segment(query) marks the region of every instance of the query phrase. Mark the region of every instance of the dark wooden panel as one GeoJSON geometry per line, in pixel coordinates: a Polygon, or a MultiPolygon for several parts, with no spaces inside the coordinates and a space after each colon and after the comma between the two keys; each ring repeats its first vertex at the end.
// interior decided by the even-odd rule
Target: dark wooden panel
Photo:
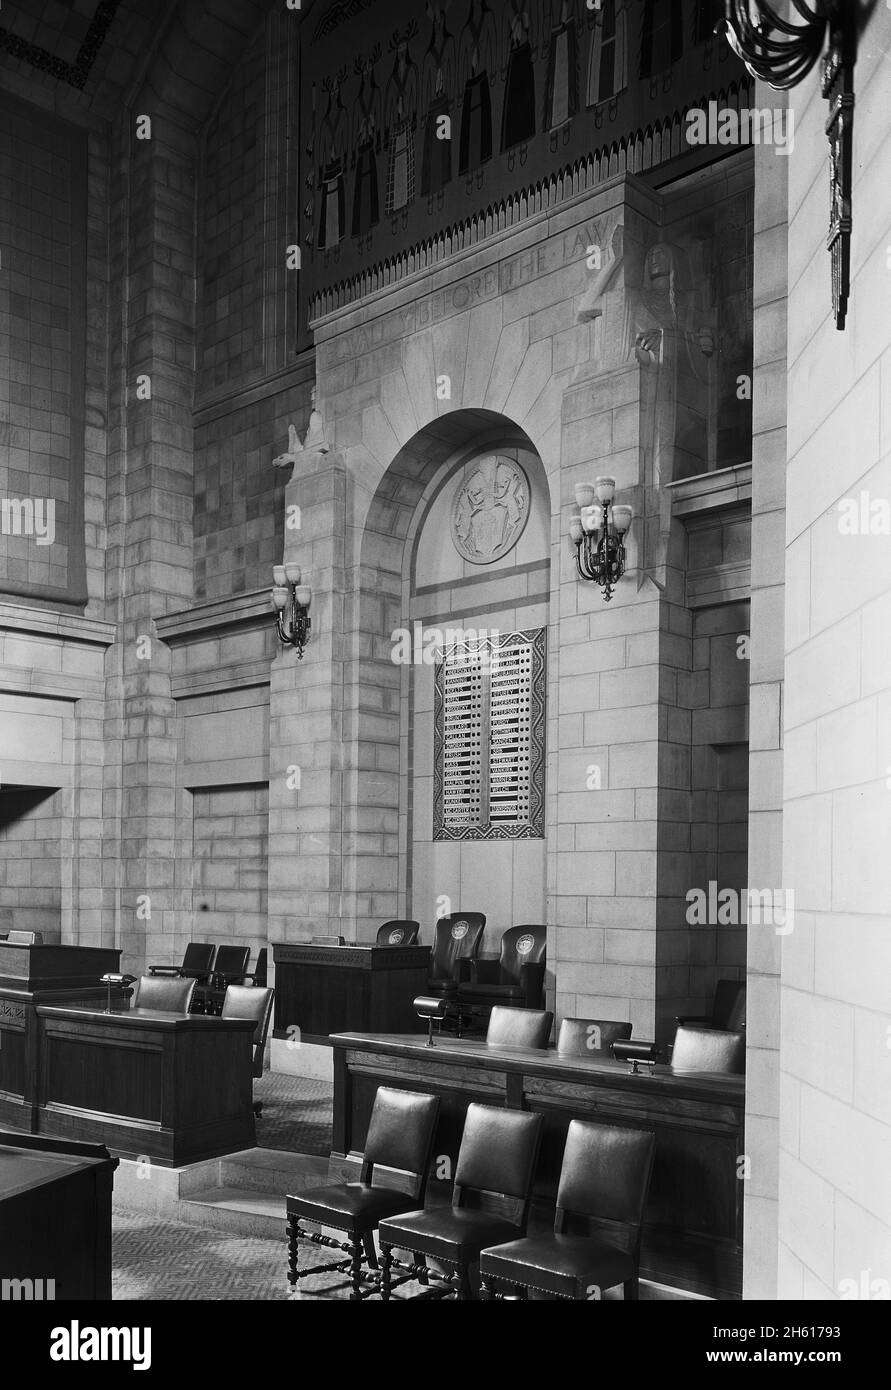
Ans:
{"type": "Polygon", "coordinates": [[[115,1115],[161,1121],[161,1112],[163,1055],[160,1048],[133,1047],[120,1040],[110,1047],[102,1038],[81,1040],[67,1031],[61,1034],[46,1033],[42,1067],[41,1105],[57,1102],[73,1107],[115,1115]]]}
{"type": "Polygon", "coordinates": [[[0,1279],[35,1281],[30,1293],[49,1301],[111,1299],[111,1205],[113,1172],[117,1162],[100,1146],[75,1145],[71,1150],[56,1141],[0,1133],[0,1279]]]}
{"type": "Polygon", "coordinates": [[[24,1028],[0,1027],[0,1090],[22,1098],[26,1089],[26,1036],[24,1028]]]}
{"type": "Polygon", "coordinates": [[[414,1031],[418,1023],[412,1005],[414,998],[425,989],[429,971],[429,947],[329,946],[299,943],[275,947],[276,990],[274,1035],[279,1038],[288,1038],[290,1028],[299,1028],[302,1039],[326,1043],[331,1033],[349,1029],[402,1033],[414,1031]]]}

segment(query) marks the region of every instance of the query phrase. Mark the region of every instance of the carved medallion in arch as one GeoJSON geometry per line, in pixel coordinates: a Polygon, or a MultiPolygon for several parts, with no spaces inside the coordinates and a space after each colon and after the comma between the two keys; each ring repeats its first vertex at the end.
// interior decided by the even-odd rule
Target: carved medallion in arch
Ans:
{"type": "Polygon", "coordinates": [[[451,526],[453,544],[462,558],[475,565],[491,564],[504,556],[516,545],[528,521],[531,505],[531,495],[528,477],[518,462],[502,454],[485,454],[466,468],[456,489],[452,505],[451,526]]]}

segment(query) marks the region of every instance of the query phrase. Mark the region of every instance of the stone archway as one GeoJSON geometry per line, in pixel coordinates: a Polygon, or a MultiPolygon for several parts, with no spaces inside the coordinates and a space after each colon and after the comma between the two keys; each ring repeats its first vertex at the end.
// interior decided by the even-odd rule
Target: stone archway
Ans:
{"type": "MultiPolygon", "coordinates": [[[[382,919],[408,913],[410,892],[412,798],[408,741],[411,691],[410,671],[394,662],[392,634],[409,622],[412,566],[416,543],[429,509],[456,469],[478,451],[516,449],[535,463],[550,522],[550,493],[544,467],[531,438],[514,422],[495,411],[454,411],[417,432],[397,453],[375,489],[365,517],[353,592],[347,607],[347,634],[352,652],[344,667],[344,759],[342,843],[342,921],[355,923],[357,939],[369,939],[382,919]]],[[[544,550],[546,567],[541,582],[549,595],[550,538],[544,550]]]]}

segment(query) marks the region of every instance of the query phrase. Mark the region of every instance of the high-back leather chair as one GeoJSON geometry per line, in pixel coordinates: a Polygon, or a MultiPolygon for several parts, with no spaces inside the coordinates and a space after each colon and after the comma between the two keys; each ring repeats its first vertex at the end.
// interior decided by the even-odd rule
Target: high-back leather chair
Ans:
{"type": "MultiPolygon", "coordinates": [[[[249,980],[256,983],[255,977],[247,973],[251,946],[233,945],[221,945],[216,948],[216,954],[209,982],[199,984],[195,998],[195,1011],[217,1016],[221,1013],[227,988],[232,984],[241,984],[249,980]]],[[[258,957],[258,968],[262,964],[262,983],[265,984],[266,968],[266,958],[261,951],[258,957]]]]}
{"type": "Polygon", "coordinates": [[[215,944],[191,942],[186,945],[181,965],[155,965],[149,967],[149,973],[154,976],[165,976],[203,980],[207,979],[212,971],[216,949],[215,944]]]}
{"type": "Polygon", "coordinates": [[[611,1046],[615,1041],[628,1040],[632,1035],[632,1023],[610,1020],[593,1020],[581,1018],[564,1018],[561,1023],[557,1043],[558,1056],[570,1056],[577,1057],[609,1055],[611,1046]]]}
{"type": "Polygon", "coordinates": [[[673,1071],[702,1072],[739,1074],[745,1071],[745,1033],[741,1031],[729,1031],[680,1025],[676,1032],[671,1058],[671,1066],[673,1071]]]}
{"type": "Polygon", "coordinates": [[[544,925],[517,925],[505,931],[502,937],[498,961],[475,960],[470,963],[470,981],[458,983],[458,1004],[469,1010],[473,1017],[484,1019],[496,1004],[539,1010],[543,1003],[547,929],[544,925]]]}
{"type": "Polygon", "coordinates": [[[139,978],[133,998],[133,1007],[182,1014],[189,1013],[196,985],[195,979],[166,978],[144,975],[139,978]]]}
{"type": "Polygon", "coordinates": [[[553,1014],[549,1011],[504,1007],[496,1005],[491,1010],[485,1043],[492,1047],[511,1047],[533,1049],[543,1049],[547,1047],[553,1022],[553,1014]]]}
{"type": "Polygon", "coordinates": [[[644,1130],[573,1120],[569,1124],[557,1194],[554,1233],[529,1237],[482,1250],[480,1259],[481,1299],[503,1298],[506,1286],[512,1291],[533,1289],[554,1297],[582,1301],[600,1298],[605,1290],[623,1283],[625,1300],[639,1298],[639,1263],[642,1224],[655,1155],[655,1134],[644,1130]]]}
{"type": "Polygon", "coordinates": [[[691,1025],[728,1031],[742,1031],[746,1025],[746,982],[724,979],[717,981],[711,1012],[702,1016],[683,1015],[677,1017],[676,1022],[681,1025],[691,1025]]]}
{"type": "Polygon", "coordinates": [[[486,922],[485,914],[477,912],[456,912],[439,919],[435,925],[430,977],[425,990],[427,994],[456,999],[459,981],[469,978],[470,961],[476,959],[486,922]]]}
{"type": "Polygon", "coordinates": [[[331,1264],[298,1271],[299,1240],[303,1239],[349,1253],[350,1299],[362,1300],[376,1289],[362,1290],[363,1280],[374,1277],[363,1271],[363,1260],[374,1271],[378,1266],[372,1234],[382,1218],[406,1211],[414,1211],[424,1200],[440,1103],[439,1097],[379,1086],[375,1099],[364,1148],[359,1181],[300,1191],[287,1197],[289,1257],[288,1280],[292,1288],[303,1277],[345,1268],[342,1256],[331,1264]],[[302,1220],[346,1233],[346,1241],[302,1231],[302,1220]],[[394,1169],[402,1181],[402,1191],[394,1186],[395,1177],[394,1169]]]}
{"type": "Polygon", "coordinates": [[[253,1074],[255,1078],[262,1077],[264,1052],[271,1016],[275,991],[271,988],[235,985],[227,987],[222,1007],[221,1018],[251,1019],[255,1024],[253,1039],[253,1074]]]}
{"type": "Polygon", "coordinates": [[[376,935],[376,945],[408,946],[417,944],[419,929],[419,924],[416,920],[404,919],[395,919],[382,924],[379,928],[376,935]]]}
{"type": "MultiPolygon", "coordinates": [[[[386,1302],[395,1286],[415,1277],[426,1283],[432,1278],[446,1286],[436,1294],[446,1296],[454,1291],[458,1300],[471,1298],[471,1270],[477,1265],[481,1248],[524,1235],[543,1123],[541,1114],[471,1103],[468,1107],[455,1171],[452,1205],[387,1218],[380,1223],[381,1296],[386,1302]],[[391,1256],[394,1247],[413,1252],[413,1264],[406,1265],[391,1256]],[[434,1273],[429,1267],[429,1259],[451,1271],[445,1275],[434,1273]],[[392,1279],[393,1266],[405,1271],[399,1279],[392,1279]]],[[[432,1289],[419,1296],[431,1296],[432,1289]]]]}

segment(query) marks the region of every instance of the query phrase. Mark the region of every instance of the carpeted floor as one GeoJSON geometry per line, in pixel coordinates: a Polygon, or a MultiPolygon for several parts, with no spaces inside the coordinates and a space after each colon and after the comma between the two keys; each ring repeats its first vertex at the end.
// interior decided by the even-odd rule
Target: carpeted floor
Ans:
{"type": "Polygon", "coordinates": [[[326,1082],[278,1073],[266,1072],[254,1085],[254,1099],[264,1104],[256,1126],[257,1143],[259,1147],[327,1157],[332,1147],[333,1088],[326,1082]]]}
{"type": "MultiPolygon", "coordinates": [[[[348,1287],[337,1273],[306,1277],[292,1294],[287,1283],[287,1254],[284,1217],[281,1241],[225,1234],[219,1231],[166,1221],[141,1213],[116,1211],[113,1223],[113,1299],[118,1300],[246,1301],[293,1301],[348,1298],[348,1287]]],[[[300,1268],[306,1268],[329,1261],[334,1253],[301,1247],[300,1268]]],[[[419,1289],[410,1283],[393,1294],[394,1300],[419,1289]]]]}

